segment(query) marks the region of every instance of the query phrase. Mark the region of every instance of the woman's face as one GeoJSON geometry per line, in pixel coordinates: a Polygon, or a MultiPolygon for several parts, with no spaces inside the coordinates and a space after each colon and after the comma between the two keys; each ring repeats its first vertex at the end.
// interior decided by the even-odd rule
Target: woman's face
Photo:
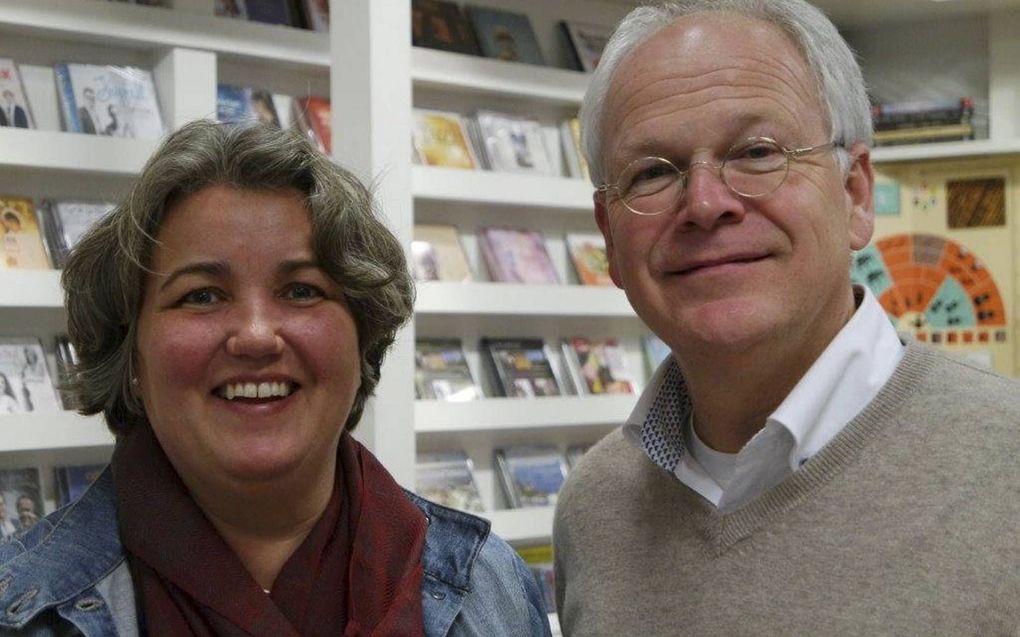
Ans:
{"type": "Polygon", "coordinates": [[[319,268],[312,250],[310,220],[303,195],[295,190],[275,191],[247,190],[216,184],[185,197],[168,211],[158,235],[138,323],[137,348],[138,391],[155,434],[180,475],[192,487],[196,480],[247,481],[314,473],[334,459],[337,442],[361,381],[355,322],[338,285],[319,268]]]}

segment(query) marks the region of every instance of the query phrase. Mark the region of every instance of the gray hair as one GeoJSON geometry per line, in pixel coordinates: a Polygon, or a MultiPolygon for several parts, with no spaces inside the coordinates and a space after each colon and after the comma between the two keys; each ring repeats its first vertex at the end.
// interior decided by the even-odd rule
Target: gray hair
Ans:
{"type": "MultiPolygon", "coordinates": [[[[819,97],[824,105],[830,130],[830,140],[846,148],[856,142],[872,143],[872,126],[869,101],[861,70],[853,52],[828,18],[820,10],[803,0],[691,0],[637,8],[624,18],[607,44],[589,85],[580,110],[583,146],[593,184],[603,184],[606,179],[602,162],[602,115],[610,85],[620,64],[643,42],[681,17],[701,12],[716,11],[736,12],[773,24],[785,32],[801,52],[815,76],[819,97]]],[[[849,154],[837,153],[845,173],[849,168],[849,154]]]]}
{"type": "Polygon", "coordinates": [[[103,413],[113,434],[121,435],[147,420],[142,403],[132,389],[138,318],[157,234],[167,211],[184,196],[219,183],[253,190],[295,188],[305,195],[311,220],[313,251],[323,270],[342,287],[355,322],[359,341],[361,384],[344,427],[353,430],[379,379],[381,363],[398,330],[411,316],[415,289],[401,244],[379,219],[371,192],[354,176],[318,151],[299,133],[258,124],[246,127],[226,126],[203,120],[189,123],[170,135],[150,158],[126,200],[94,226],[70,253],[62,276],[68,319],[69,339],[80,357],[69,382],[82,414],[103,413]]]}

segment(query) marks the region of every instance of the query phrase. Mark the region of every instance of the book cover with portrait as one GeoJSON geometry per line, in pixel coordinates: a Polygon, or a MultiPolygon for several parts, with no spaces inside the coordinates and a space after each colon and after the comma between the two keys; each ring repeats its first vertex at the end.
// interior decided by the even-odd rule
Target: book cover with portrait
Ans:
{"type": "Polygon", "coordinates": [[[125,138],[158,139],[164,134],[164,127],[151,71],[135,67],[61,63],[54,66],[65,127],[69,132],[125,138]]]}
{"type": "Polygon", "coordinates": [[[412,0],[412,46],[429,48],[472,55],[480,55],[475,36],[467,19],[456,2],[445,0],[412,0]]]}
{"type": "Polygon", "coordinates": [[[32,200],[22,197],[0,195],[0,270],[33,269],[50,269],[50,263],[47,257],[40,221],[32,200]]]}
{"type": "Polygon", "coordinates": [[[482,54],[486,57],[507,61],[541,65],[546,64],[528,16],[520,13],[489,7],[467,6],[466,11],[475,32],[482,54]]]}
{"type": "Polygon", "coordinates": [[[0,58],[0,127],[11,127],[29,129],[36,127],[17,65],[11,58],[0,58]]]}
{"type": "Polygon", "coordinates": [[[30,529],[45,515],[42,497],[39,470],[33,467],[23,468],[0,469],[0,542],[10,539],[30,529]]]}
{"type": "Polygon", "coordinates": [[[9,414],[18,414],[61,411],[62,407],[57,395],[47,365],[46,355],[39,339],[30,337],[0,337],[0,417],[9,414]]]}

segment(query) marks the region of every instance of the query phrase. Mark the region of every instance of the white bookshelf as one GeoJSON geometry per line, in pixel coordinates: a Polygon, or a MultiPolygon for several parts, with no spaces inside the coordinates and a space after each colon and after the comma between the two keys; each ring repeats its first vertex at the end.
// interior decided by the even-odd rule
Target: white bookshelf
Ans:
{"type": "Polygon", "coordinates": [[[518,430],[544,429],[596,425],[615,426],[626,420],[636,404],[636,395],[601,395],[597,396],[568,396],[527,399],[505,398],[487,398],[478,400],[452,403],[438,400],[416,400],[415,405],[415,429],[418,434],[443,433],[463,433],[475,431],[518,430]]]}
{"type": "Polygon", "coordinates": [[[1003,140],[991,139],[939,143],[919,144],[876,148],[872,150],[872,161],[876,163],[890,163],[910,161],[954,159],[1007,154],[1020,154],[1020,139],[1009,139],[1003,140]]]}
{"type": "Polygon", "coordinates": [[[112,449],[113,437],[101,416],[84,417],[69,411],[35,414],[8,414],[0,415],[0,429],[2,436],[4,452],[27,452],[54,451],[98,447],[112,449]]]}
{"type": "Polygon", "coordinates": [[[529,508],[489,511],[480,515],[492,521],[492,532],[512,544],[532,544],[549,542],[552,534],[553,515],[554,511],[553,507],[529,507],[529,508]]]}
{"type": "Polygon", "coordinates": [[[138,174],[142,167],[157,145],[158,140],[142,140],[95,136],[57,131],[16,129],[0,127],[0,166],[14,168],[54,171],[66,171],[84,174],[93,173],[128,176],[138,174]]]}
{"type": "Polygon", "coordinates": [[[0,270],[0,312],[17,308],[43,308],[55,311],[63,311],[63,297],[60,285],[60,272],[52,270],[0,270]]]}
{"type": "Polygon", "coordinates": [[[508,316],[579,317],[589,316],[627,318],[635,317],[634,312],[622,291],[616,288],[573,285],[532,285],[486,282],[467,283],[447,282],[424,282],[419,285],[415,311],[420,315],[495,315],[508,316]]]}
{"type": "Polygon", "coordinates": [[[585,180],[562,177],[552,177],[422,166],[414,166],[412,173],[413,194],[417,200],[464,203],[492,206],[538,207],[546,209],[570,211],[591,215],[593,187],[585,180]]]}

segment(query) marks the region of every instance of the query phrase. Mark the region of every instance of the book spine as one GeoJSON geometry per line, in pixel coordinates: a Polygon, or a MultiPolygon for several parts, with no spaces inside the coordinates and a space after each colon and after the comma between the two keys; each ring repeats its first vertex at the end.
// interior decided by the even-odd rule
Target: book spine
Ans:
{"type": "Polygon", "coordinates": [[[491,245],[492,240],[487,232],[484,229],[479,233],[482,255],[488,269],[491,281],[500,282],[508,282],[508,275],[502,268],[500,262],[495,253],[495,246],[491,245]]]}
{"type": "Polygon", "coordinates": [[[515,482],[506,461],[504,452],[498,449],[495,453],[495,457],[498,469],[499,479],[508,503],[512,509],[517,509],[521,508],[521,502],[515,482]]]}
{"type": "Polygon", "coordinates": [[[77,107],[72,84],[68,67],[65,63],[56,64],[54,69],[62,110],[64,117],[65,127],[68,132],[81,132],[81,128],[77,113],[77,107]]]}
{"type": "Polygon", "coordinates": [[[507,397],[513,394],[507,392],[507,384],[513,381],[508,380],[503,372],[502,367],[497,360],[497,355],[491,342],[485,339],[481,339],[480,346],[484,351],[485,355],[483,358],[485,362],[485,366],[489,371],[489,376],[493,381],[493,386],[499,397],[507,397]]]}

